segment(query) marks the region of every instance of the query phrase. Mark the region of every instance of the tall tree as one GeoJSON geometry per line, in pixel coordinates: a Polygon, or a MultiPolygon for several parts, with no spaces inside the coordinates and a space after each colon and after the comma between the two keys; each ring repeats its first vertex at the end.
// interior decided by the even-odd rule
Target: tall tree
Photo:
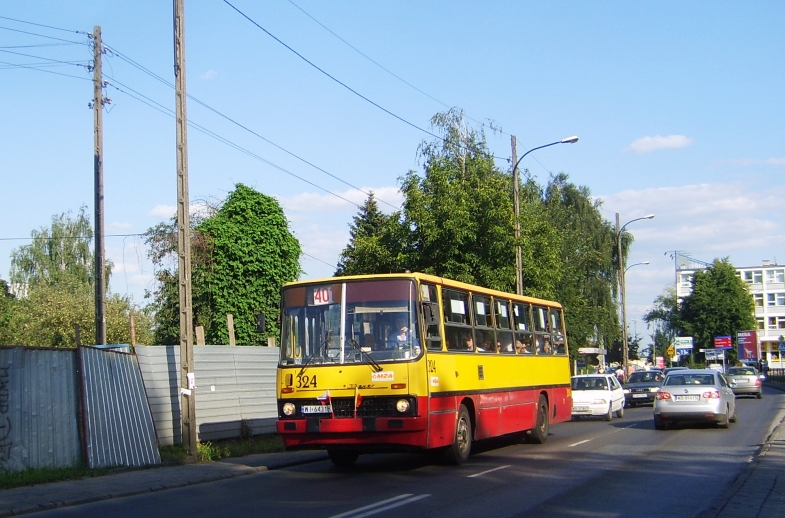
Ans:
{"type": "MultiPolygon", "coordinates": [[[[53,217],[50,229],[45,227],[31,232],[31,243],[20,247],[12,252],[11,260],[10,283],[28,289],[40,284],[55,285],[66,280],[73,281],[78,285],[90,289],[94,281],[94,257],[91,245],[93,232],[89,217],[86,212],[86,206],[82,206],[77,216],[72,218],[70,211],[53,217]]],[[[107,265],[107,280],[109,270],[112,265],[107,265]]]]}
{"type": "Polygon", "coordinates": [[[736,274],[736,270],[727,258],[715,260],[705,271],[697,271],[693,278],[692,292],[682,301],[679,315],[681,323],[687,335],[693,337],[696,347],[709,348],[713,347],[713,339],[717,336],[735,336],[738,331],[755,329],[754,302],[746,284],[736,274]]]}
{"type": "MultiPolygon", "coordinates": [[[[215,344],[228,343],[227,314],[233,314],[237,342],[246,345],[266,344],[266,336],[277,336],[279,330],[276,318],[267,318],[268,327],[264,337],[255,331],[255,314],[261,312],[270,316],[278,313],[282,285],[299,277],[300,244],[291,233],[282,209],[276,200],[241,184],[237,184],[234,191],[206,217],[197,218],[193,226],[192,251],[192,281],[194,324],[204,326],[206,342],[215,344]]],[[[160,224],[148,230],[146,242],[151,245],[150,256],[159,269],[158,278],[160,284],[152,294],[156,316],[156,337],[160,343],[177,343],[179,339],[179,300],[177,286],[178,275],[172,256],[176,249],[172,224],[160,224]]]]}
{"type": "Polygon", "coordinates": [[[666,349],[674,343],[674,339],[681,334],[680,311],[676,291],[674,286],[670,286],[660,295],[655,299],[653,308],[643,315],[643,319],[653,330],[652,339],[653,343],[652,362],[657,355],[665,356],[666,349]]]}
{"type": "Polygon", "coordinates": [[[560,238],[551,245],[558,248],[561,274],[557,282],[555,296],[567,309],[565,318],[570,331],[571,350],[577,352],[577,348],[595,345],[612,344],[621,338],[616,302],[618,279],[616,236],[613,229],[600,213],[601,202],[592,200],[589,189],[568,183],[568,175],[561,173],[551,178],[545,190],[545,205],[550,226],[558,232],[560,238]]]}
{"type": "Polygon", "coordinates": [[[388,217],[380,211],[372,191],[350,225],[350,241],[341,253],[337,269],[335,274],[339,276],[359,274],[384,273],[399,271],[397,262],[399,254],[396,246],[389,239],[395,230],[395,219],[398,213],[388,217]]]}

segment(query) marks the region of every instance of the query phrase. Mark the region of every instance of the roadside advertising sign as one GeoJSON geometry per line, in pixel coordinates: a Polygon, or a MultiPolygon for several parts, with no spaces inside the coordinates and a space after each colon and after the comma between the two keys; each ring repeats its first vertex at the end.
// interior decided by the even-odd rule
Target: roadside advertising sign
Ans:
{"type": "Polygon", "coordinates": [[[675,345],[676,349],[693,349],[693,337],[675,337],[675,345]]]}
{"type": "Polygon", "coordinates": [[[758,350],[757,333],[754,331],[742,331],[737,333],[738,357],[739,359],[752,360],[758,360],[758,350]]]}
{"type": "Polygon", "coordinates": [[[656,359],[656,366],[661,369],[665,367],[665,358],[662,356],[657,356],[656,359]]]}
{"type": "Polygon", "coordinates": [[[707,361],[714,360],[725,360],[725,349],[706,349],[704,354],[707,361]]]}
{"type": "Polygon", "coordinates": [[[732,349],[732,336],[718,336],[714,338],[714,345],[715,349],[732,349]]]}

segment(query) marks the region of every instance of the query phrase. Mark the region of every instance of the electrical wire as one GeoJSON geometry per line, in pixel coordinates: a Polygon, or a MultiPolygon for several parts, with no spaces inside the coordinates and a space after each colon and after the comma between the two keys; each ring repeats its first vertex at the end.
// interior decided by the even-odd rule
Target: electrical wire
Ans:
{"type": "MultiPolygon", "coordinates": [[[[279,145],[202,101],[187,93],[187,98],[193,101],[231,123],[267,143],[300,161],[342,183],[370,197],[370,193],[364,190],[331,173],[294,153],[279,145]]],[[[167,86],[173,89],[174,85],[168,81],[111,47],[107,46],[110,51],[119,58],[123,60],[167,86]]],[[[400,208],[384,200],[377,198],[379,202],[383,203],[396,210],[400,208]]],[[[326,192],[333,193],[325,189],[306,181],[306,182],[326,192]]]]}
{"type": "Polygon", "coordinates": [[[230,7],[247,20],[286,48],[315,69],[324,75],[354,94],[379,109],[409,126],[440,140],[444,140],[443,138],[401,117],[361,94],[336,78],[306,58],[301,54],[275,36],[227,0],[222,0],[230,7]]]}
{"type": "Polygon", "coordinates": [[[84,32],[66,29],[47,25],[26,21],[12,18],[3,16],[0,16],[0,19],[3,19],[20,23],[42,27],[54,30],[57,30],[67,32],[71,32],[79,34],[88,34],[84,32]]]}

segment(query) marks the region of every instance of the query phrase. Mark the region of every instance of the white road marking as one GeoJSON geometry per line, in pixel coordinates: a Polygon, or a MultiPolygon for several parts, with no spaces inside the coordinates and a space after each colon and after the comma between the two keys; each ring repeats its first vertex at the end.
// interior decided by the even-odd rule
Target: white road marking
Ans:
{"type": "Polygon", "coordinates": [[[586,440],[581,441],[568,445],[568,447],[572,447],[586,443],[590,442],[590,438],[586,440]]]}
{"type": "Polygon", "coordinates": [[[502,466],[491,469],[478,473],[466,476],[468,477],[466,478],[471,478],[478,477],[483,475],[510,467],[512,465],[506,465],[502,466]]]}
{"type": "Polygon", "coordinates": [[[372,504],[336,515],[330,518],[361,518],[369,516],[417,501],[430,496],[430,494],[416,495],[408,494],[404,494],[372,504]]]}

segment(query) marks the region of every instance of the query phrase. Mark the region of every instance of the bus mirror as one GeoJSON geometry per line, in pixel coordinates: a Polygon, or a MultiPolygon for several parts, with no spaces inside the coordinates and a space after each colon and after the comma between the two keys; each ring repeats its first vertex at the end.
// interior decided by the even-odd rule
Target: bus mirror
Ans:
{"type": "Polygon", "coordinates": [[[264,333],[265,331],[265,317],[264,313],[257,313],[256,315],[255,313],[256,327],[256,332],[260,333],[264,333]]]}

